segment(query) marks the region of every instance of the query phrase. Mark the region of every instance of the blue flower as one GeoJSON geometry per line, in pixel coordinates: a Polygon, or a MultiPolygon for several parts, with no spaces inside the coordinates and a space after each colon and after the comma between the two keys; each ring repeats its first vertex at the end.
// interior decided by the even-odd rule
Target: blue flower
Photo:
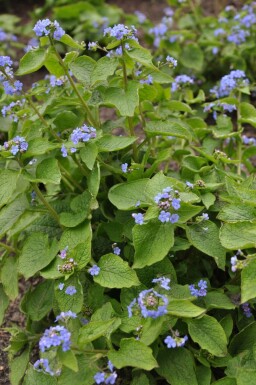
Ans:
{"type": "Polygon", "coordinates": [[[135,223],[140,225],[144,224],[144,215],[141,213],[133,213],[132,216],[135,220],[135,223]]]}
{"type": "Polygon", "coordinates": [[[166,60],[167,62],[172,64],[174,68],[175,67],[177,66],[177,60],[172,57],[168,55],[166,58],[166,60]]]}
{"type": "Polygon", "coordinates": [[[156,278],[151,281],[154,283],[159,283],[161,287],[167,290],[170,290],[170,285],[169,287],[170,279],[165,277],[159,277],[161,278],[156,278]]]}
{"type": "Polygon", "coordinates": [[[150,75],[148,75],[146,79],[141,79],[140,82],[142,84],[146,84],[150,85],[153,84],[153,77],[150,75]]]}
{"type": "Polygon", "coordinates": [[[186,181],[186,186],[191,189],[195,188],[194,187],[194,184],[188,181],[186,181]]]}
{"type": "Polygon", "coordinates": [[[89,42],[88,45],[88,50],[95,51],[97,50],[98,46],[97,42],[89,42]]]}
{"type": "Polygon", "coordinates": [[[85,123],[82,127],[74,129],[71,135],[71,140],[76,146],[80,141],[83,142],[87,142],[91,139],[96,137],[96,132],[95,128],[91,127],[88,127],[85,123]]]}
{"type": "Polygon", "coordinates": [[[118,247],[117,246],[113,247],[113,253],[117,255],[120,255],[121,251],[122,250],[118,247]]]}
{"type": "Polygon", "coordinates": [[[162,223],[169,222],[170,222],[170,220],[171,214],[168,212],[162,210],[159,215],[158,218],[162,223]]]}
{"type": "Polygon", "coordinates": [[[61,321],[65,322],[69,319],[71,318],[73,319],[77,318],[77,317],[76,313],[75,313],[70,310],[66,312],[62,312],[56,317],[55,322],[61,321]]]}
{"type": "Polygon", "coordinates": [[[105,380],[105,373],[103,372],[97,372],[94,377],[94,379],[96,383],[96,384],[100,384],[104,382],[105,380]]]}
{"type": "Polygon", "coordinates": [[[179,215],[177,214],[172,214],[170,217],[170,223],[174,224],[174,223],[178,222],[179,218],[179,215]]]}
{"type": "Polygon", "coordinates": [[[117,24],[119,25],[114,25],[113,27],[109,27],[104,30],[104,36],[108,35],[112,37],[114,37],[118,40],[121,40],[127,38],[137,40],[136,36],[137,32],[137,31],[134,26],[130,27],[132,28],[130,29],[126,26],[122,24],[117,24]]]}
{"type": "Polygon", "coordinates": [[[95,276],[97,276],[98,275],[100,271],[100,267],[96,265],[93,265],[88,271],[90,275],[95,276]]]}
{"type": "Polygon", "coordinates": [[[248,302],[244,302],[246,303],[242,304],[242,308],[245,316],[248,318],[252,317],[253,314],[252,314],[249,303],[248,302]]]}
{"type": "Polygon", "coordinates": [[[196,288],[194,284],[190,285],[189,286],[190,292],[192,296],[199,297],[203,297],[207,295],[207,282],[203,280],[200,280],[197,285],[199,289],[196,288]]]}
{"type": "Polygon", "coordinates": [[[13,62],[9,56],[0,56],[0,67],[8,67],[6,66],[11,67],[13,63],[13,62]]]}
{"type": "Polygon", "coordinates": [[[48,36],[52,31],[53,33],[53,38],[56,40],[60,40],[61,38],[65,33],[65,31],[61,28],[59,24],[56,20],[52,23],[49,19],[42,19],[44,20],[39,20],[35,25],[33,29],[33,30],[37,36],[41,37],[42,36],[48,36]]]}
{"type": "Polygon", "coordinates": [[[59,290],[63,290],[64,286],[64,283],[60,283],[58,286],[59,290]]]}
{"type": "Polygon", "coordinates": [[[105,384],[109,384],[111,385],[115,384],[116,378],[117,378],[117,374],[118,373],[115,372],[111,373],[107,378],[106,376],[105,383],[105,384]]]}
{"type": "Polygon", "coordinates": [[[141,315],[145,318],[149,317],[154,319],[164,315],[167,313],[168,298],[164,295],[159,294],[159,293],[152,289],[147,289],[149,290],[143,290],[139,295],[137,300],[141,313],[141,315]]]}
{"type": "Polygon", "coordinates": [[[65,291],[65,293],[71,296],[75,294],[76,294],[77,290],[76,290],[75,286],[70,285],[70,286],[67,287],[65,291]]]}
{"type": "Polygon", "coordinates": [[[176,198],[173,198],[171,203],[173,208],[176,210],[178,210],[180,207],[180,199],[176,198]]]}
{"type": "Polygon", "coordinates": [[[177,76],[176,76],[173,83],[172,84],[171,90],[174,92],[181,88],[182,86],[186,86],[194,83],[194,80],[190,77],[186,75],[179,75],[177,76]]]}
{"type": "Polygon", "coordinates": [[[34,369],[35,369],[40,372],[44,371],[46,373],[51,374],[49,375],[53,376],[57,374],[51,369],[49,364],[49,360],[45,358],[42,358],[38,360],[34,363],[34,369]]]}
{"type": "Polygon", "coordinates": [[[69,350],[71,342],[70,343],[71,333],[63,326],[59,326],[59,325],[45,330],[45,331],[39,342],[39,347],[41,352],[45,352],[45,350],[49,349],[52,347],[62,346],[62,350],[65,351],[69,350]]]}
{"type": "Polygon", "coordinates": [[[188,338],[186,334],[184,337],[179,337],[179,333],[180,332],[176,331],[173,337],[169,336],[166,337],[164,341],[167,346],[167,348],[173,348],[180,347],[184,346],[188,338]]]}
{"type": "Polygon", "coordinates": [[[121,165],[121,169],[123,173],[127,173],[128,171],[128,163],[125,163],[121,165]]]}

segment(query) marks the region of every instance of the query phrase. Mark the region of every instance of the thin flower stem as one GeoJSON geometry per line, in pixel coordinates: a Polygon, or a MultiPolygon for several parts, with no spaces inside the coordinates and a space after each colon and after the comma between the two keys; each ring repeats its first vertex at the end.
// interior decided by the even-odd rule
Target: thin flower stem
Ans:
{"type": "Polygon", "coordinates": [[[57,222],[60,226],[62,228],[64,227],[60,224],[60,220],[59,217],[57,213],[53,208],[47,201],[44,197],[36,183],[32,183],[32,186],[36,193],[39,198],[52,216],[57,222]]]}
{"type": "Polygon", "coordinates": [[[82,192],[84,191],[83,189],[77,182],[68,172],[62,165],[59,161],[59,166],[65,177],[76,187],[82,192]]]}
{"type": "Polygon", "coordinates": [[[17,255],[18,251],[16,249],[2,242],[0,242],[0,246],[4,248],[8,251],[12,253],[16,253],[17,255]]]}
{"type": "Polygon", "coordinates": [[[62,59],[55,46],[53,39],[49,36],[49,38],[51,45],[53,48],[55,54],[59,62],[59,63],[63,69],[73,89],[84,108],[87,114],[87,116],[89,123],[93,125],[96,128],[98,128],[98,126],[97,122],[93,117],[91,113],[87,104],[80,93],[74,81],[69,73],[68,69],[62,59]]]}
{"type": "Polygon", "coordinates": [[[81,172],[84,176],[88,177],[89,173],[88,172],[81,164],[76,157],[75,154],[72,154],[72,158],[77,165],[81,172]]]}

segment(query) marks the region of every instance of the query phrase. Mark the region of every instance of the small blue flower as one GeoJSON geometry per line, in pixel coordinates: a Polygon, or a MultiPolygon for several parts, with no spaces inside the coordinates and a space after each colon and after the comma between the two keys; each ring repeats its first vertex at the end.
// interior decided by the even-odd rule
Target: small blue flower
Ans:
{"type": "Polygon", "coordinates": [[[11,67],[13,63],[13,62],[9,56],[0,56],[0,67],[7,67],[5,66],[11,67]]]}
{"type": "Polygon", "coordinates": [[[59,326],[59,325],[45,330],[45,331],[39,342],[39,348],[41,352],[45,352],[45,350],[49,349],[52,347],[62,346],[62,351],[66,351],[70,349],[71,340],[70,342],[71,334],[64,326],[59,326]]]}
{"type": "Polygon", "coordinates": [[[132,216],[135,220],[135,223],[140,225],[144,224],[144,215],[141,213],[133,213],[132,216]]]}
{"type": "Polygon", "coordinates": [[[94,379],[96,383],[96,384],[100,384],[104,382],[105,382],[105,373],[103,372],[97,372],[94,377],[94,379]]]}
{"type": "Polygon", "coordinates": [[[175,348],[177,346],[176,343],[175,339],[173,337],[169,336],[167,336],[164,341],[167,346],[167,348],[175,348]]]}
{"type": "Polygon", "coordinates": [[[159,283],[161,287],[167,290],[170,290],[171,289],[169,285],[170,281],[170,279],[165,277],[159,277],[161,278],[156,278],[151,281],[154,283],[159,283]]]}
{"type": "Polygon", "coordinates": [[[58,286],[59,290],[63,290],[64,286],[64,283],[60,283],[58,286]]]}
{"type": "Polygon", "coordinates": [[[90,275],[95,276],[97,276],[100,272],[100,267],[96,265],[93,265],[88,271],[90,275]]]}
{"type": "Polygon", "coordinates": [[[69,310],[70,311],[64,312],[62,312],[56,317],[55,322],[61,321],[65,322],[71,318],[73,319],[77,318],[77,317],[76,313],[73,312],[69,310]]]}
{"type": "Polygon", "coordinates": [[[162,223],[170,222],[170,220],[171,214],[168,212],[166,212],[162,210],[159,215],[158,218],[162,223]]]}
{"type": "Polygon", "coordinates": [[[113,253],[117,255],[120,255],[121,251],[122,250],[118,247],[116,245],[113,249],[113,253]]]}
{"type": "Polygon", "coordinates": [[[89,42],[88,45],[88,50],[95,51],[97,50],[98,46],[97,42],[89,42]]]}
{"type": "Polygon", "coordinates": [[[189,286],[190,292],[192,296],[199,297],[203,297],[207,295],[207,282],[203,280],[200,280],[197,285],[199,289],[196,288],[194,284],[190,285],[189,286]]]}
{"type": "Polygon", "coordinates": [[[171,88],[172,92],[174,92],[178,90],[183,86],[186,86],[194,83],[194,80],[190,77],[186,75],[179,75],[177,76],[176,76],[173,83],[171,88]]]}
{"type": "Polygon", "coordinates": [[[123,173],[127,173],[128,171],[128,163],[125,163],[121,165],[121,169],[123,173]]]}
{"type": "Polygon", "coordinates": [[[194,184],[188,181],[186,181],[186,186],[191,189],[195,188],[194,187],[194,184]]]}
{"type": "Polygon", "coordinates": [[[180,208],[180,199],[176,198],[173,198],[171,204],[174,209],[177,210],[180,208]]]}
{"type": "Polygon", "coordinates": [[[177,214],[172,214],[170,217],[170,223],[174,224],[174,223],[178,222],[179,218],[179,215],[177,214]]]}
{"type": "Polygon", "coordinates": [[[172,57],[168,55],[166,58],[166,60],[167,62],[172,64],[174,68],[175,67],[177,66],[177,60],[172,57]]]}
{"type": "Polygon", "coordinates": [[[71,296],[75,294],[76,294],[77,290],[76,290],[75,286],[71,286],[73,285],[69,286],[68,286],[65,291],[65,293],[71,296]]]}
{"type": "Polygon", "coordinates": [[[40,372],[44,371],[46,373],[51,374],[49,375],[53,376],[57,374],[51,369],[49,364],[49,360],[45,358],[42,358],[38,360],[34,363],[34,369],[40,372]]]}
{"type": "Polygon", "coordinates": [[[115,382],[117,378],[117,374],[118,373],[115,372],[111,373],[107,378],[106,376],[105,383],[105,384],[109,384],[111,385],[115,384],[115,382]]]}
{"type": "Polygon", "coordinates": [[[248,318],[252,317],[253,314],[252,314],[249,303],[247,302],[245,302],[245,303],[241,305],[245,316],[248,318]]]}

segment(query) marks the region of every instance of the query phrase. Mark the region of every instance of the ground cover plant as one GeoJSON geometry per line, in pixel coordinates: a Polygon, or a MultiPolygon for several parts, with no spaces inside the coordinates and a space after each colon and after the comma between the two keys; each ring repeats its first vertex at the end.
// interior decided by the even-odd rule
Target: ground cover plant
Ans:
{"type": "MultiPolygon", "coordinates": [[[[226,8],[220,16],[226,18],[222,41],[215,32],[220,19],[203,17],[195,2],[169,2],[176,9],[166,8],[161,25],[153,26],[139,14],[126,16],[128,20],[147,24],[138,33],[137,25],[112,22],[104,26],[99,19],[100,33],[93,41],[82,42],[66,33],[59,20],[42,18],[33,25],[34,40],[29,44],[15,72],[15,62],[4,45],[0,61],[1,100],[0,199],[1,301],[0,322],[9,303],[19,295],[19,280],[25,281],[28,288],[21,301],[21,310],[26,316],[26,327],[8,327],[11,336],[9,350],[11,385],[54,384],[66,385],[72,381],[76,385],[111,384],[154,385],[168,383],[172,385],[248,385],[256,383],[255,349],[256,343],[255,301],[256,291],[255,232],[256,183],[254,178],[256,146],[253,129],[256,125],[256,110],[254,105],[255,75],[255,2],[247,3],[233,19],[234,8],[226,8]],[[21,77],[47,68],[48,74],[25,92],[21,77]],[[180,31],[181,43],[172,40],[172,25],[180,31]],[[245,40],[229,38],[241,30],[245,40]],[[204,39],[197,31],[198,25],[205,26],[204,39]]],[[[74,26],[62,12],[70,29],[74,26]]]]}

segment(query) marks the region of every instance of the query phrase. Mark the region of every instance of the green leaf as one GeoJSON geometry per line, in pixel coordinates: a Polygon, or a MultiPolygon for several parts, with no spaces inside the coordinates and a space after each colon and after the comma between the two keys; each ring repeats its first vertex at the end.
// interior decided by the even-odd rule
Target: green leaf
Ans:
{"type": "Polygon", "coordinates": [[[246,222],[239,222],[235,223],[227,223],[222,226],[220,230],[220,240],[222,245],[226,248],[232,250],[242,249],[247,248],[251,248],[256,246],[256,223],[246,222]]]}
{"type": "Polygon", "coordinates": [[[80,270],[88,264],[91,258],[91,232],[88,231],[87,238],[83,243],[77,245],[70,254],[71,258],[73,258],[77,265],[76,266],[77,269],[80,270]]]}
{"type": "Polygon", "coordinates": [[[174,111],[178,111],[191,113],[193,112],[190,106],[187,104],[177,100],[170,100],[167,105],[170,110],[174,111]]]}
{"type": "Polygon", "coordinates": [[[99,150],[99,152],[105,152],[116,151],[120,150],[129,146],[137,140],[137,138],[135,137],[128,137],[109,135],[105,135],[97,141],[97,145],[99,150]]]}
{"type": "Polygon", "coordinates": [[[20,173],[12,170],[5,169],[0,171],[0,183],[1,187],[0,192],[0,207],[4,206],[9,201],[12,199],[12,196],[16,187],[17,183],[20,173]]]}
{"type": "Polygon", "coordinates": [[[115,106],[118,110],[121,116],[128,116],[132,117],[134,115],[135,109],[139,104],[139,89],[141,86],[141,84],[135,81],[130,81],[127,86],[127,89],[125,90],[121,88],[114,87],[110,87],[104,92],[103,96],[104,100],[104,104],[115,106]]]}
{"type": "Polygon", "coordinates": [[[226,251],[220,242],[219,235],[219,230],[215,223],[208,220],[201,223],[190,226],[189,225],[186,229],[187,236],[192,245],[204,253],[214,258],[219,268],[223,270],[225,269],[225,261],[226,251]]]}
{"type": "Polygon", "coordinates": [[[164,317],[160,317],[156,319],[148,318],[146,319],[144,324],[143,325],[142,332],[140,336],[140,341],[146,345],[151,345],[158,337],[161,333],[163,328],[163,325],[166,320],[164,317]]]}
{"type": "Polygon", "coordinates": [[[206,193],[201,195],[201,197],[202,201],[206,208],[206,209],[210,209],[208,208],[213,205],[216,199],[216,196],[210,192],[208,192],[206,193]]]}
{"type": "Polygon", "coordinates": [[[252,322],[238,333],[235,335],[231,341],[229,348],[229,353],[233,356],[234,356],[243,352],[247,350],[251,350],[256,343],[256,322],[252,322]]]}
{"type": "Polygon", "coordinates": [[[55,242],[50,246],[48,244],[48,235],[41,233],[37,233],[35,232],[27,238],[24,244],[19,260],[19,272],[24,275],[26,279],[33,276],[33,275],[46,266],[53,260],[56,255],[58,251],[57,246],[55,242]]]}
{"type": "Polygon", "coordinates": [[[30,364],[25,377],[22,385],[57,385],[57,378],[43,372],[36,371],[31,364],[30,364]]]}
{"type": "Polygon", "coordinates": [[[244,123],[248,123],[252,125],[254,127],[256,127],[256,109],[252,104],[244,102],[242,102],[240,106],[241,122],[244,123]]]}
{"type": "Polygon", "coordinates": [[[58,130],[62,130],[66,129],[75,128],[79,125],[80,121],[80,118],[74,112],[70,111],[62,111],[57,114],[53,122],[57,129],[58,130]]]}
{"type": "Polygon", "coordinates": [[[237,381],[237,385],[255,385],[256,381],[256,369],[252,368],[241,368],[238,373],[238,375],[236,379],[237,381]]]}
{"type": "Polygon", "coordinates": [[[230,205],[225,205],[219,212],[217,218],[218,216],[218,219],[224,222],[232,223],[239,222],[252,221],[255,219],[256,215],[256,208],[250,206],[245,204],[228,204],[230,205]]]}
{"type": "Polygon", "coordinates": [[[111,203],[121,210],[128,210],[135,209],[135,205],[139,200],[142,204],[147,201],[146,194],[146,187],[149,179],[141,179],[133,181],[115,185],[109,191],[108,197],[111,203]]]}
{"type": "Polygon", "coordinates": [[[15,198],[15,200],[4,207],[0,212],[0,237],[3,237],[8,230],[12,228],[12,227],[18,220],[25,210],[29,208],[29,204],[27,199],[25,195],[24,194],[20,194],[19,196],[15,198]]]}
{"type": "Polygon", "coordinates": [[[20,59],[19,66],[18,70],[17,70],[15,75],[20,76],[32,73],[38,70],[44,65],[44,60],[45,62],[47,51],[43,48],[35,48],[37,49],[33,49],[28,52],[20,59]]]}
{"type": "Polygon", "coordinates": [[[133,269],[129,267],[128,263],[124,261],[118,256],[114,254],[108,254],[101,257],[98,265],[100,268],[100,272],[98,276],[94,276],[94,281],[104,287],[113,288],[121,288],[135,286],[139,285],[140,283],[137,277],[136,273],[133,269]]]}
{"type": "Polygon", "coordinates": [[[204,299],[205,305],[206,303],[207,310],[214,309],[214,308],[219,309],[233,309],[236,307],[235,306],[227,296],[223,293],[215,291],[211,292],[210,291],[204,299]]]}
{"type": "Polygon", "coordinates": [[[38,321],[40,320],[49,313],[53,306],[54,292],[54,281],[45,281],[36,286],[34,290],[28,293],[27,292],[25,303],[24,302],[26,312],[33,321],[38,321]]]}
{"type": "MultiPolygon", "coordinates": [[[[72,48],[83,50],[84,50],[84,46],[75,41],[72,37],[67,34],[64,34],[59,41],[63,43],[72,48]]],[[[75,4],[71,5],[74,6],[74,5],[75,4]]]]}
{"type": "Polygon", "coordinates": [[[125,51],[125,55],[126,55],[134,61],[138,62],[142,64],[146,67],[155,70],[157,70],[157,67],[154,66],[152,62],[153,57],[152,56],[149,50],[148,50],[144,48],[140,47],[138,48],[132,48],[131,50],[127,50],[125,51]]]}
{"type": "Polygon", "coordinates": [[[189,333],[194,342],[198,343],[202,349],[206,349],[210,353],[218,357],[224,357],[227,353],[227,340],[226,335],[223,329],[216,319],[207,315],[205,315],[201,318],[187,321],[189,333]]]}
{"type": "Polygon", "coordinates": [[[223,378],[211,384],[214,385],[237,385],[237,383],[235,379],[227,377],[223,378]]]}
{"type": "Polygon", "coordinates": [[[193,357],[192,353],[188,350],[183,348],[179,348],[175,349],[164,349],[160,351],[157,357],[159,364],[159,368],[156,370],[158,374],[167,380],[169,384],[176,385],[198,385],[195,372],[195,366],[193,357]]]}
{"type": "Polygon", "coordinates": [[[16,261],[14,257],[9,256],[4,262],[4,263],[1,268],[1,281],[3,285],[5,291],[8,296],[11,300],[14,300],[18,295],[18,280],[17,263],[17,259],[16,261]]]}
{"type": "Polygon", "coordinates": [[[161,120],[157,121],[151,121],[146,123],[145,131],[150,135],[152,136],[157,135],[168,136],[172,136],[190,140],[191,139],[191,135],[189,130],[189,126],[184,122],[181,120],[171,118],[166,121],[161,120]]]}
{"type": "Polygon", "coordinates": [[[78,343],[78,344],[81,348],[90,342],[95,340],[107,334],[110,329],[113,331],[112,327],[115,323],[117,329],[119,325],[117,325],[115,321],[119,319],[117,318],[113,318],[109,320],[99,321],[91,321],[87,324],[82,327],[81,328],[79,332],[78,343]]]}
{"type": "Polygon", "coordinates": [[[170,300],[170,301],[167,307],[168,314],[169,314],[176,317],[189,318],[197,317],[205,313],[206,309],[199,307],[195,305],[191,302],[190,301],[181,299],[181,300],[177,299],[174,300],[170,300]]]}
{"type": "Polygon", "coordinates": [[[119,369],[128,366],[139,368],[149,371],[158,366],[158,365],[154,357],[153,358],[152,350],[141,342],[132,338],[126,338],[128,339],[123,338],[120,343],[120,349],[117,351],[111,351],[108,353],[108,357],[116,368],[119,369]]]}
{"type": "Polygon", "coordinates": [[[190,43],[185,46],[182,50],[181,56],[180,59],[181,62],[185,67],[194,69],[198,71],[201,71],[203,66],[204,60],[204,56],[203,52],[198,45],[194,43],[190,43]]]}
{"type": "Polygon", "coordinates": [[[135,251],[133,268],[143,268],[144,266],[151,265],[157,262],[162,260],[167,254],[170,249],[174,243],[174,225],[167,223],[162,224],[159,220],[154,222],[150,222],[146,224],[140,225],[135,225],[133,229],[133,240],[135,251]]]}
{"type": "Polygon", "coordinates": [[[32,140],[28,142],[28,149],[26,153],[24,154],[23,155],[24,158],[29,158],[38,155],[43,155],[51,150],[59,147],[59,144],[51,143],[46,140],[47,139],[39,138],[35,138],[37,139],[32,139],[32,140]]]}
{"type": "Polygon", "coordinates": [[[71,350],[70,350],[63,352],[61,348],[60,350],[59,348],[58,355],[63,365],[75,372],[78,372],[78,364],[77,359],[73,351],[71,350]]]}
{"type": "Polygon", "coordinates": [[[80,155],[81,159],[86,165],[89,169],[90,170],[92,170],[96,160],[98,153],[98,148],[96,144],[96,143],[89,142],[85,144],[85,147],[80,150],[80,155]]]}
{"type": "Polygon", "coordinates": [[[252,259],[253,260],[247,259],[248,262],[247,262],[246,266],[242,269],[241,278],[241,301],[242,303],[246,302],[251,299],[255,298],[256,294],[255,292],[256,282],[256,260],[252,259]]]}
{"type": "Polygon", "coordinates": [[[60,64],[58,58],[55,53],[54,49],[51,47],[49,47],[47,53],[44,63],[44,65],[50,74],[51,74],[57,77],[60,77],[66,74],[63,68],[60,64]]]}
{"type": "Polygon", "coordinates": [[[109,76],[113,75],[119,63],[119,62],[118,58],[110,58],[105,56],[105,57],[100,58],[97,62],[92,73],[91,77],[91,81],[92,85],[93,85],[99,82],[106,81],[109,76]]]}
{"type": "Polygon", "coordinates": [[[131,385],[150,385],[149,380],[145,373],[141,373],[138,375],[135,374],[135,378],[134,376],[132,383],[131,381],[131,385]]]}
{"type": "Polygon", "coordinates": [[[22,352],[18,357],[13,358],[11,362],[10,363],[10,379],[11,385],[19,385],[22,378],[23,377],[29,362],[29,355],[30,351],[28,347],[27,349],[22,352]]]}
{"type": "Polygon", "coordinates": [[[79,370],[76,372],[66,367],[63,367],[61,375],[58,378],[58,385],[69,385],[72,383],[75,385],[91,385],[95,384],[94,378],[92,377],[96,374],[97,368],[94,362],[92,362],[90,355],[85,355],[81,354],[76,356],[77,361],[79,370]]]}
{"type": "Polygon", "coordinates": [[[48,183],[59,184],[61,179],[61,174],[59,168],[57,159],[53,158],[47,158],[42,161],[42,162],[38,164],[36,171],[36,178],[42,182],[44,183],[48,183]]]}
{"type": "Polygon", "coordinates": [[[75,228],[66,229],[63,233],[60,240],[59,245],[59,250],[63,250],[67,245],[69,249],[70,250],[74,249],[77,245],[86,242],[90,242],[91,238],[91,228],[90,223],[85,221],[84,223],[75,228]]]}
{"type": "Polygon", "coordinates": [[[91,80],[92,73],[95,67],[96,62],[91,58],[88,56],[83,55],[85,56],[80,56],[76,59],[70,63],[69,67],[73,74],[78,80],[84,84],[90,84],[91,80]]]}
{"type": "Polygon", "coordinates": [[[196,374],[198,382],[198,385],[210,385],[211,381],[211,378],[212,374],[211,369],[205,366],[201,365],[196,367],[196,374]]]}
{"type": "Polygon", "coordinates": [[[9,300],[3,289],[3,287],[1,283],[0,286],[0,325],[2,324],[4,317],[5,312],[8,307],[9,303],[9,300]]]}
{"type": "Polygon", "coordinates": [[[60,223],[66,227],[75,227],[85,220],[85,219],[89,217],[92,197],[89,191],[86,190],[86,191],[81,194],[76,196],[71,202],[70,207],[73,212],[62,212],[60,215],[60,223]]]}
{"type": "Polygon", "coordinates": [[[82,286],[79,280],[76,276],[72,276],[67,280],[65,280],[64,287],[61,291],[58,286],[59,282],[57,284],[56,282],[55,291],[55,297],[58,303],[60,310],[65,312],[70,310],[78,314],[81,310],[83,305],[83,291],[82,286]],[[72,295],[67,294],[66,289],[70,286],[74,286],[76,290],[76,293],[72,295]]]}

